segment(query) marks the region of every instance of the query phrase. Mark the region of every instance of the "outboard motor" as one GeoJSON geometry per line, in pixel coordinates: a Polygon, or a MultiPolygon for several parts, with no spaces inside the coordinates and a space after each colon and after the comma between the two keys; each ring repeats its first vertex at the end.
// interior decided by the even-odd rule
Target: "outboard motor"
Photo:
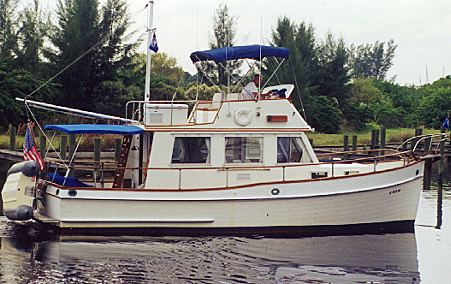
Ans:
{"type": "Polygon", "coordinates": [[[13,165],[9,170],[7,174],[7,178],[2,190],[3,210],[6,217],[11,220],[28,220],[32,218],[33,210],[33,204],[36,179],[39,174],[39,166],[37,162],[33,161],[25,161],[13,165]]]}

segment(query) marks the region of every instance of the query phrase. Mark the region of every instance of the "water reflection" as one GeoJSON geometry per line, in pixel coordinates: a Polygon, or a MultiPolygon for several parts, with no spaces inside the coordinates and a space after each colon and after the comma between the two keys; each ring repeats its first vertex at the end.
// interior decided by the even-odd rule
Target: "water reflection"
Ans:
{"type": "Polygon", "coordinates": [[[414,234],[407,233],[403,234],[345,236],[288,239],[215,237],[198,238],[172,237],[98,237],[60,236],[54,239],[29,227],[14,226],[9,223],[4,228],[1,244],[0,282],[11,283],[36,282],[106,282],[185,283],[215,283],[223,281],[229,283],[297,283],[301,282],[318,283],[386,282],[401,283],[419,283],[416,240],[414,234]]]}

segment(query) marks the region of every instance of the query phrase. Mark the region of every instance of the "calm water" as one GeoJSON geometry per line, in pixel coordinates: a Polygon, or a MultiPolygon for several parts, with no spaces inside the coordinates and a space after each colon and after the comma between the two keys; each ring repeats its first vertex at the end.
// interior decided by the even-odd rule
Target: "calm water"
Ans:
{"type": "Polygon", "coordinates": [[[399,234],[318,237],[291,239],[220,237],[100,237],[64,236],[50,237],[35,227],[15,225],[0,218],[0,283],[421,283],[451,283],[451,191],[449,186],[451,180],[448,175],[445,181],[445,189],[443,207],[443,227],[439,230],[434,228],[436,221],[436,191],[422,192],[420,206],[414,233],[399,234]]]}

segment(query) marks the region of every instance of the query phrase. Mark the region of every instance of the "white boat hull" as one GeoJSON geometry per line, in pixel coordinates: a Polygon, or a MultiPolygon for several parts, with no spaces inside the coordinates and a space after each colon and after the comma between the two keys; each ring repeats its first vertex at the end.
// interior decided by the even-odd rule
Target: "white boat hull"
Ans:
{"type": "Polygon", "coordinates": [[[417,212],[424,162],[418,162],[406,167],[368,174],[308,181],[292,181],[284,183],[256,185],[232,189],[188,191],[116,190],[70,189],[58,188],[52,185],[47,188],[45,196],[45,203],[40,203],[36,219],[45,222],[51,220],[52,224],[62,229],[69,228],[142,228],[165,229],[202,229],[206,230],[219,229],[224,230],[246,228],[256,232],[260,229],[355,225],[406,222],[413,224],[417,212]]]}

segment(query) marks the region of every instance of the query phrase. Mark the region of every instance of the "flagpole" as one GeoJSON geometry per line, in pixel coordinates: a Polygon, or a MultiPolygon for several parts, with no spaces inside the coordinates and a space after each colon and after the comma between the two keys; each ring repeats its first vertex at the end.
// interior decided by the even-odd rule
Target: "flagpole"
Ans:
{"type": "Polygon", "coordinates": [[[150,101],[150,85],[151,63],[151,51],[148,47],[147,45],[151,42],[152,38],[153,24],[153,10],[154,2],[155,1],[151,0],[148,5],[148,16],[147,37],[147,44],[146,42],[147,49],[146,47],[147,53],[146,69],[145,84],[145,90],[144,101],[150,101]]]}

